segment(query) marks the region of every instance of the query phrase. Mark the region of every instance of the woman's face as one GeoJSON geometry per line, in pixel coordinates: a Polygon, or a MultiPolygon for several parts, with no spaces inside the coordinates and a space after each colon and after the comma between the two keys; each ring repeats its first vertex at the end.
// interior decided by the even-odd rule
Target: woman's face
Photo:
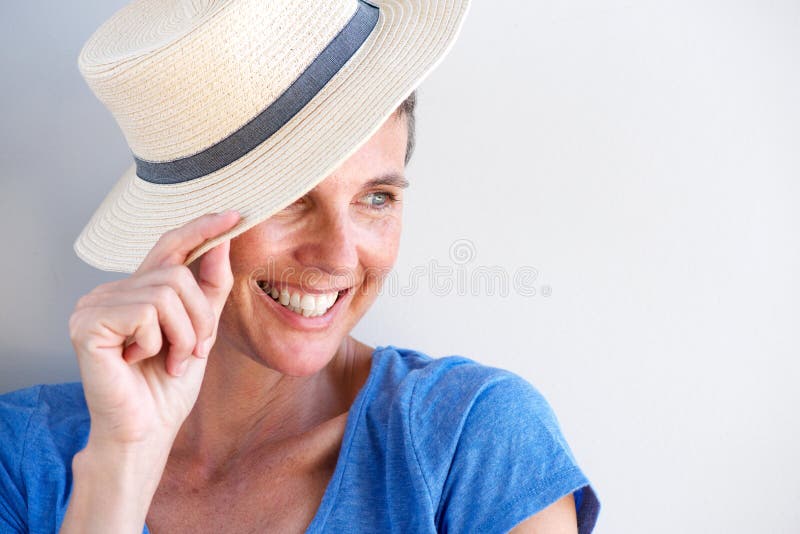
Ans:
{"type": "Polygon", "coordinates": [[[401,230],[407,129],[406,118],[393,114],[377,133],[335,171],[297,202],[232,240],[230,254],[234,285],[221,317],[217,345],[224,344],[277,371],[290,376],[305,376],[315,373],[328,364],[345,338],[375,300],[383,279],[396,261],[401,230]]]}

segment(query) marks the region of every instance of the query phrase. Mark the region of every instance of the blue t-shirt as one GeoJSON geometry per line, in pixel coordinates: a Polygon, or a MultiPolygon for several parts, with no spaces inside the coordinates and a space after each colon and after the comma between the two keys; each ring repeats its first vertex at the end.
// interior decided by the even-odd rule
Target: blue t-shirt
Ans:
{"type": "MultiPolygon", "coordinates": [[[[307,532],[431,532],[504,532],[569,493],[574,493],[580,534],[591,533],[599,511],[599,502],[588,480],[578,466],[545,399],[531,384],[512,372],[487,366],[457,355],[434,359],[419,352],[390,345],[375,348],[370,374],[350,409],[335,470],[307,532]]],[[[71,463],[73,455],[86,445],[90,420],[80,383],[42,385],[0,395],[0,533],[57,532],[64,517],[71,489],[71,463]]]]}

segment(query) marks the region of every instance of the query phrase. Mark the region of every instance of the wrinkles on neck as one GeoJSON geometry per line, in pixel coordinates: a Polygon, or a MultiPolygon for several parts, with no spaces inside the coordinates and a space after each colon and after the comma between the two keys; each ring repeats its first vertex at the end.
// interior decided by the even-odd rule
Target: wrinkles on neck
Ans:
{"type": "MultiPolygon", "coordinates": [[[[263,462],[297,456],[313,455],[326,448],[340,442],[348,410],[368,375],[372,349],[349,336],[343,341],[327,366],[313,375],[302,377],[286,376],[261,364],[254,359],[224,347],[216,347],[210,356],[203,383],[196,403],[177,436],[170,455],[171,467],[200,482],[225,478],[228,473],[241,469],[255,456],[263,462]]],[[[313,458],[303,458],[303,462],[314,462],[313,458]]]]}

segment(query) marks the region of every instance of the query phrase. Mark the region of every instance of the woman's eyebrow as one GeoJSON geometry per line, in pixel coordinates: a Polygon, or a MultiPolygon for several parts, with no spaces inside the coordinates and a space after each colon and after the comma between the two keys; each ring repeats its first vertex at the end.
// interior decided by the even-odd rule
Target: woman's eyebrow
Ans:
{"type": "Polygon", "coordinates": [[[404,189],[409,186],[409,182],[405,179],[403,175],[395,173],[389,173],[377,177],[365,183],[363,187],[368,188],[383,185],[389,185],[404,189]]]}

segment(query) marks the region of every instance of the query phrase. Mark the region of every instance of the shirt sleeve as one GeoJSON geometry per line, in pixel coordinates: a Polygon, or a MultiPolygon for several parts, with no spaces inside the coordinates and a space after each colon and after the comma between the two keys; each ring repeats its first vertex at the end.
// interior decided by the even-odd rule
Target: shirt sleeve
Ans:
{"type": "Polygon", "coordinates": [[[27,511],[21,468],[25,452],[26,437],[29,423],[35,411],[40,389],[36,387],[0,395],[0,532],[6,534],[27,532],[28,528],[26,523],[27,511]]]}
{"type": "Polygon", "coordinates": [[[599,511],[599,502],[588,480],[579,467],[560,429],[554,413],[544,398],[530,383],[509,371],[494,377],[478,390],[464,421],[444,484],[438,514],[439,530],[443,532],[506,532],[522,521],[570,493],[574,493],[579,534],[589,534],[594,527],[599,511]]]}

